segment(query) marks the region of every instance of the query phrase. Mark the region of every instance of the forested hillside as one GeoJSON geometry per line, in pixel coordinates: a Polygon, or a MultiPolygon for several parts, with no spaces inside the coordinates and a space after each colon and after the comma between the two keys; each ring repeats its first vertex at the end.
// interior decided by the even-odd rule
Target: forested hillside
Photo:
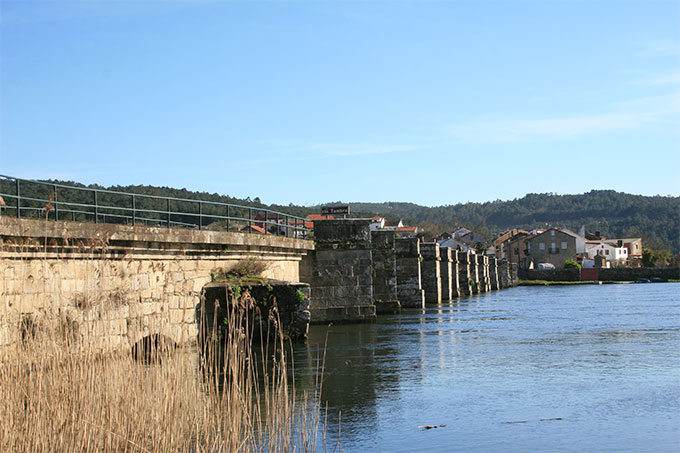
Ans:
{"type": "Polygon", "coordinates": [[[409,203],[352,203],[353,212],[378,213],[402,218],[410,223],[423,224],[432,230],[451,230],[459,225],[473,228],[481,234],[492,235],[507,228],[522,228],[526,229],[555,226],[566,227],[578,232],[582,225],[589,232],[599,231],[607,237],[643,236],[646,246],[657,249],[665,248],[675,252],[680,251],[680,197],[647,196],[633,195],[607,190],[594,190],[588,193],[575,195],[531,194],[519,199],[481,203],[469,203],[429,208],[409,203]]]}
{"type": "MultiPolygon", "coordinates": [[[[381,215],[391,219],[403,219],[406,224],[423,226],[429,233],[453,230],[462,226],[472,229],[492,240],[498,232],[510,228],[533,229],[553,226],[566,227],[578,232],[582,225],[589,232],[600,231],[602,235],[609,237],[620,237],[641,236],[644,240],[644,246],[654,249],[666,249],[676,253],[680,252],[680,197],[634,195],[608,190],[594,190],[587,193],[574,195],[529,194],[519,199],[481,203],[468,203],[435,207],[429,207],[402,202],[366,203],[350,203],[353,217],[381,215]]],[[[136,185],[132,186],[115,186],[107,188],[115,191],[247,205],[267,208],[302,217],[312,213],[320,213],[320,206],[263,205],[258,198],[241,200],[215,193],[195,192],[184,189],[136,185]]],[[[22,196],[49,199],[49,187],[32,188],[22,189],[22,196]]],[[[2,180],[0,184],[3,193],[13,194],[15,189],[10,181],[2,180]]],[[[86,187],[81,184],[70,182],[49,181],[55,183],[86,187]]],[[[77,201],[78,193],[69,195],[70,201],[77,201]]],[[[105,187],[93,185],[87,187],[101,189],[105,187]]],[[[83,199],[82,203],[91,203],[90,199],[83,199]]],[[[60,196],[60,201],[66,198],[65,193],[60,196]]]]}

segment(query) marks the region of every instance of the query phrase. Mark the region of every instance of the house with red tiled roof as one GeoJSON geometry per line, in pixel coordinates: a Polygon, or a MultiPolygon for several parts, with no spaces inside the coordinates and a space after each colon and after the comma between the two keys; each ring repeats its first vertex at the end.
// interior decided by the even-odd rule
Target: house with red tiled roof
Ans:
{"type": "Polygon", "coordinates": [[[270,235],[268,234],[272,234],[263,228],[257,225],[249,225],[244,227],[239,231],[253,233],[265,234],[270,235]]]}
{"type": "Polygon", "coordinates": [[[396,230],[397,236],[404,237],[413,237],[418,236],[416,235],[422,231],[421,227],[415,226],[404,226],[400,227],[396,227],[395,232],[396,230]]]}

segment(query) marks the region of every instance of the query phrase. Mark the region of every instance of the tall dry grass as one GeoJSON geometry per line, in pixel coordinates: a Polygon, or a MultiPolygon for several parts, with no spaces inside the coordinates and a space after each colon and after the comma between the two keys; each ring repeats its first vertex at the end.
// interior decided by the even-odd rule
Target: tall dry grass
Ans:
{"type": "Polygon", "coordinates": [[[104,354],[83,348],[71,349],[71,337],[66,329],[24,328],[23,341],[11,347],[0,365],[0,452],[161,452],[316,451],[318,438],[321,432],[318,407],[310,403],[319,396],[297,395],[288,379],[286,345],[280,335],[275,344],[254,345],[243,318],[247,313],[241,304],[232,304],[226,334],[221,336],[214,331],[204,332],[205,346],[200,354],[194,349],[163,347],[154,348],[140,361],[127,352],[121,351],[104,354]]]}

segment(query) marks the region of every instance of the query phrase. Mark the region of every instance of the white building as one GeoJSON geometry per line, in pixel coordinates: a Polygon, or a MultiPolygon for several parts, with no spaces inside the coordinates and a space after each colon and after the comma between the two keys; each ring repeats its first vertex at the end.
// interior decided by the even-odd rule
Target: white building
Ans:
{"type": "Polygon", "coordinates": [[[379,216],[375,216],[371,218],[370,230],[376,230],[381,229],[385,227],[385,218],[379,216]]]}
{"type": "Polygon", "coordinates": [[[586,241],[586,255],[590,258],[595,258],[595,256],[600,255],[604,256],[608,261],[617,262],[625,262],[628,258],[628,248],[623,246],[618,247],[618,244],[605,241],[586,241]]]}

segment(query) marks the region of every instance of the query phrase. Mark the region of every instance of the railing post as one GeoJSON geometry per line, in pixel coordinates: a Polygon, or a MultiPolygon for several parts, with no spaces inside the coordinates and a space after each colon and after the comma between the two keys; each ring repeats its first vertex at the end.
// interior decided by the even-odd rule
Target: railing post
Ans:
{"type": "Polygon", "coordinates": [[[229,231],[230,227],[230,207],[228,204],[226,207],[226,218],[227,216],[226,223],[226,230],[229,231]]]}
{"type": "Polygon", "coordinates": [[[20,180],[16,178],[16,192],[17,198],[16,200],[17,218],[20,218],[21,201],[20,200],[20,180]]]}
{"type": "Polygon", "coordinates": [[[199,230],[203,229],[202,228],[202,201],[199,200],[199,230]]]}
{"type": "Polygon", "coordinates": [[[94,215],[94,219],[95,223],[98,223],[98,202],[97,191],[95,188],[93,193],[94,201],[94,209],[95,211],[94,215]]]}
{"type": "Polygon", "coordinates": [[[249,224],[248,222],[250,232],[252,232],[252,222],[253,218],[252,213],[252,207],[249,207],[249,224]]]}
{"type": "Polygon", "coordinates": [[[171,222],[171,217],[170,204],[170,200],[168,197],[167,202],[167,227],[170,228],[171,222]]]}
{"type": "Polygon", "coordinates": [[[54,207],[55,217],[55,221],[58,221],[58,196],[57,187],[58,186],[54,185],[54,207]]]}
{"type": "Polygon", "coordinates": [[[133,227],[136,223],[136,198],[135,194],[132,194],[132,221],[133,227]]]}

